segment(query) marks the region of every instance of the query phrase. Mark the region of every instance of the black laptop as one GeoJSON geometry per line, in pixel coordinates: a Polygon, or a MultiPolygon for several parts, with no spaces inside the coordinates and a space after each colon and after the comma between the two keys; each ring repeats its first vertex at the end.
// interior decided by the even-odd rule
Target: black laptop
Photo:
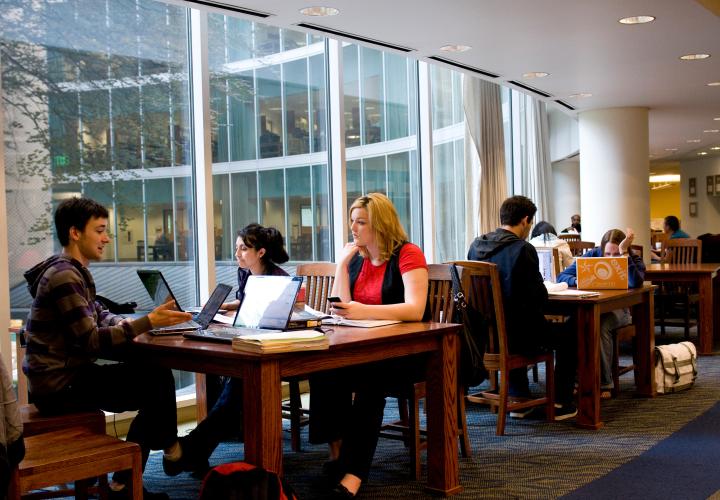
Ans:
{"type": "Polygon", "coordinates": [[[231,343],[234,337],[251,333],[276,332],[286,329],[291,316],[298,292],[303,281],[303,277],[250,275],[245,288],[245,297],[235,316],[233,326],[192,331],[183,333],[186,338],[231,343]]]}

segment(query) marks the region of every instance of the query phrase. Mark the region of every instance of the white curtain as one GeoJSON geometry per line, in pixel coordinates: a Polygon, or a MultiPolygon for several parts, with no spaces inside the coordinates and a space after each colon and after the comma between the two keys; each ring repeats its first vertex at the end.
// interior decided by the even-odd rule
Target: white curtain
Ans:
{"type": "Polygon", "coordinates": [[[547,112],[545,103],[523,94],[519,94],[521,102],[521,109],[525,111],[520,113],[522,123],[520,129],[521,158],[515,164],[520,165],[522,170],[521,193],[533,200],[539,209],[534,222],[551,220],[554,215],[551,187],[551,166],[549,146],[549,133],[547,112]]]}
{"type": "Polygon", "coordinates": [[[502,109],[501,102],[501,90],[499,85],[471,77],[465,76],[463,86],[464,109],[466,121],[465,138],[465,163],[467,179],[466,188],[466,206],[473,209],[466,218],[467,246],[478,235],[493,231],[500,225],[499,216],[499,209],[502,202],[507,196],[507,190],[502,109]]]}

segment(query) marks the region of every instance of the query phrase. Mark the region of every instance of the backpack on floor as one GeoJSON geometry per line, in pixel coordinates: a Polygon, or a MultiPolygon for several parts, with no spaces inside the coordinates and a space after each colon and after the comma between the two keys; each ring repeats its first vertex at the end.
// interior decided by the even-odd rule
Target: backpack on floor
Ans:
{"type": "Polygon", "coordinates": [[[218,499],[237,500],[298,500],[294,490],[283,480],[279,478],[277,474],[244,462],[234,462],[217,466],[210,470],[204,478],[200,494],[200,500],[214,500],[218,499]]]}
{"type": "Polygon", "coordinates": [[[692,387],[697,376],[697,357],[695,345],[691,342],[685,342],[655,347],[656,360],[655,361],[655,375],[656,393],[661,394],[670,393],[680,391],[692,387]]]}

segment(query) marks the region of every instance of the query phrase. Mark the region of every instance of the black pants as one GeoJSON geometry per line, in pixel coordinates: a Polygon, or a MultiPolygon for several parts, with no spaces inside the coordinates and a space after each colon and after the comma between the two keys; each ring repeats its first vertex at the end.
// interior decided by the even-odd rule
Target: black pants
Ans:
{"type": "Polygon", "coordinates": [[[315,444],[326,443],[342,439],[340,454],[340,466],[343,472],[355,475],[363,481],[367,480],[378,440],[378,436],[383,419],[386,393],[398,391],[407,392],[409,385],[424,378],[426,361],[422,355],[315,374],[310,379],[310,423],[309,436],[310,442],[315,444]]]}
{"type": "MultiPolygon", "coordinates": [[[[141,447],[143,471],[151,449],[164,449],[173,445],[177,440],[177,419],[174,378],[170,369],[134,363],[103,364],[90,364],[81,368],[72,382],[62,390],[54,394],[42,397],[32,397],[32,401],[41,413],[48,415],[55,415],[74,412],[98,410],[113,412],[132,411],[137,410],[138,414],[131,423],[127,436],[127,441],[136,443],[141,447]]],[[[125,484],[130,476],[130,471],[122,471],[114,475],[114,480],[125,484]]]]}

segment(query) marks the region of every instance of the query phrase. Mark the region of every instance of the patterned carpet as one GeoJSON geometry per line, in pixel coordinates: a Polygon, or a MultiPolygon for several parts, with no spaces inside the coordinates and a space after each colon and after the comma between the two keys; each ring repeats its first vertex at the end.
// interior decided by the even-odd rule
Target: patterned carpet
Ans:
{"type": "MultiPolygon", "coordinates": [[[[647,399],[633,398],[631,373],[621,379],[625,389],[617,399],[603,402],[602,415],[605,425],[599,432],[577,429],[571,422],[549,423],[538,420],[508,420],[506,436],[498,437],[494,435],[496,419],[485,407],[468,406],[467,417],[473,454],[471,458],[460,460],[461,483],[465,489],[456,499],[499,498],[555,498],[568,493],[604,475],[641,454],[713,406],[720,398],[720,357],[711,356],[699,358],[699,374],[696,385],[689,391],[647,399]]],[[[362,488],[360,498],[383,499],[434,498],[423,490],[424,483],[411,480],[408,452],[399,441],[380,440],[369,483],[362,488]]],[[[285,459],[286,477],[304,499],[316,498],[322,493],[317,480],[326,455],[325,447],[308,445],[305,433],[303,437],[304,451],[297,454],[289,450],[289,435],[285,442],[285,459]]],[[[171,479],[162,473],[160,454],[152,454],[144,478],[150,491],[167,491],[173,499],[197,499],[201,481],[186,474],[171,479]]],[[[243,459],[242,443],[222,443],[211,459],[212,465],[243,459]]],[[[389,400],[386,418],[396,415],[394,404],[389,400]]],[[[678,341],[683,339],[669,337],[668,341],[678,341]]],[[[673,474],[669,466],[668,477],[673,474]]]]}

